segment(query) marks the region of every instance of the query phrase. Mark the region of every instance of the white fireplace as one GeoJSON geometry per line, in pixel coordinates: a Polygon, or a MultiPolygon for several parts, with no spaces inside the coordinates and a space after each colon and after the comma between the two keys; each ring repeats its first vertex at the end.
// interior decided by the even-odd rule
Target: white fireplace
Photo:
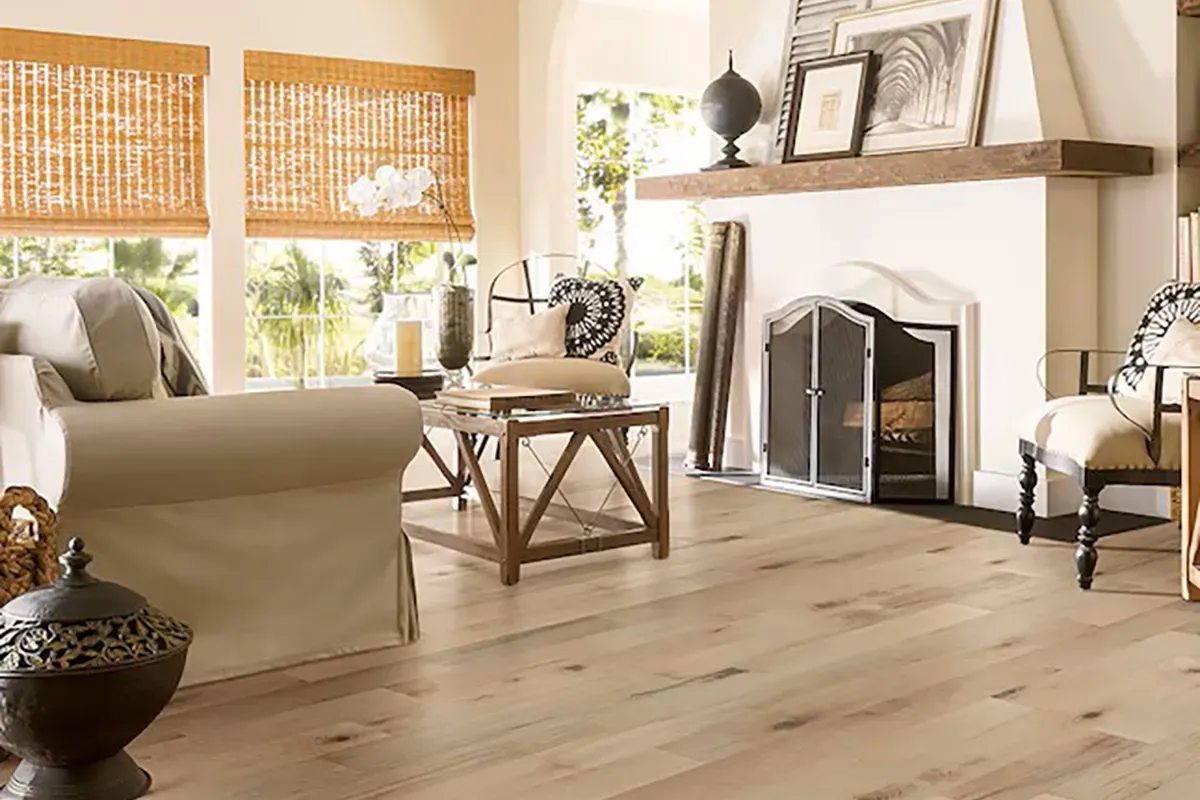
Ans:
{"type": "MultiPolygon", "coordinates": [[[[962,504],[1008,510],[1015,509],[1018,429],[1023,410],[1038,408],[1045,396],[1038,368],[1042,354],[1057,347],[1088,347],[1096,344],[1096,184],[1083,180],[1032,178],[1012,181],[741,198],[709,202],[712,219],[737,219],[747,230],[746,289],[730,409],[731,429],[725,463],[758,470],[761,465],[758,443],[762,440],[762,319],[789,298],[818,294],[871,304],[897,320],[958,325],[960,329],[956,501],[962,504]]],[[[1058,513],[1078,505],[1073,487],[1055,480],[1040,513],[1058,513]]],[[[1070,369],[1052,364],[1048,378],[1052,389],[1070,384],[1070,369]]]]}

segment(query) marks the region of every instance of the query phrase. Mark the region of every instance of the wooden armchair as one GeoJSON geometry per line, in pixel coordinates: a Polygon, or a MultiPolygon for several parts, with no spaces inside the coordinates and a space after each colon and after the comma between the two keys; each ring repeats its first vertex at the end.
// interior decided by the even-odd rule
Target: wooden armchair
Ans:
{"type": "Polygon", "coordinates": [[[1101,350],[1060,351],[1078,355],[1078,394],[1049,401],[1024,427],[1018,444],[1022,462],[1017,525],[1020,542],[1028,545],[1035,522],[1034,503],[1038,464],[1075,478],[1083,490],[1075,557],[1079,587],[1090,590],[1097,565],[1096,530],[1100,517],[1099,495],[1109,485],[1177,486],[1181,485],[1182,449],[1180,396],[1184,371],[1200,369],[1200,283],[1170,283],[1153,295],[1118,372],[1104,385],[1090,383],[1092,360],[1101,350]]]}

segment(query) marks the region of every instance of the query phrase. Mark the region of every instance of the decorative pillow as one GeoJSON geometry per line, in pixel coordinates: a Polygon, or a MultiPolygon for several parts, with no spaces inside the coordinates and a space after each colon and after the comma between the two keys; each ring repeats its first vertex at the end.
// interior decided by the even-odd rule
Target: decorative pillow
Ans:
{"type": "MultiPolygon", "coordinates": [[[[1164,369],[1162,403],[1177,404],[1181,402],[1182,383],[1186,372],[1200,372],[1200,326],[1185,317],[1179,317],[1169,324],[1165,332],[1153,345],[1153,349],[1148,351],[1145,358],[1147,365],[1166,367],[1180,367],[1184,369],[1164,369]]],[[[1154,371],[1147,370],[1136,391],[1137,396],[1153,402],[1155,386],[1154,371]]]]}
{"type": "Polygon", "coordinates": [[[492,325],[492,361],[499,362],[541,357],[548,358],[563,358],[566,354],[566,336],[567,316],[571,306],[563,305],[552,307],[532,315],[508,315],[497,317],[492,325]]]}
{"type": "Polygon", "coordinates": [[[549,294],[550,307],[569,306],[566,321],[566,357],[595,359],[621,367],[629,347],[634,295],[642,279],[619,280],[615,279],[593,280],[578,277],[560,276],[555,279],[549,294]]]}

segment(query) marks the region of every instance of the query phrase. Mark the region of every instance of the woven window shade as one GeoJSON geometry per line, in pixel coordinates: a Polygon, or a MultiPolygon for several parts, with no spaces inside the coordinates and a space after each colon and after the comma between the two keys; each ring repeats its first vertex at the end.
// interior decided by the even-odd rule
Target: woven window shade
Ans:
{"type": "Polygon", "coordinates": [[[208,70],[208,49],[203,47],[0,28],[0,234],[78,235],[83,234],[204,235],[208,229],[204,176],[204,83],[208,70]]]}
{"type": "Polygon", "coordinates": [[[450,217],[465,240],[475,234],[470,198],[469,111],[476,81],[472,71],[407,66],[383,63],[250,51],[245,54],[247,165],[246,208],[247,236],[445,241],[449,236],[445,220],[435,203],[428,200],[416,207],[365,218],[347,207],[346,190],[358,177],[388,163],[402,170],[424,165],[437,176],[450,217]]]}

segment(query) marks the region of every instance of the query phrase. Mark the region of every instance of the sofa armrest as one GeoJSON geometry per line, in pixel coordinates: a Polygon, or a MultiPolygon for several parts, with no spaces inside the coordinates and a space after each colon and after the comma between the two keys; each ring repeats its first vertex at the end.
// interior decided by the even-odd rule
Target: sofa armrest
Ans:
{"type": "Polygon", "coordinates": [[[421,410],[413,394],[397,386],[377,386],[76,405],[55,410],[65,441],[66,480],[61,506],[75,510],[175,503],[268,493],[351,482],[396,472],[398,492],[401,473],[417,452],[422,436],[421,410]]]}

